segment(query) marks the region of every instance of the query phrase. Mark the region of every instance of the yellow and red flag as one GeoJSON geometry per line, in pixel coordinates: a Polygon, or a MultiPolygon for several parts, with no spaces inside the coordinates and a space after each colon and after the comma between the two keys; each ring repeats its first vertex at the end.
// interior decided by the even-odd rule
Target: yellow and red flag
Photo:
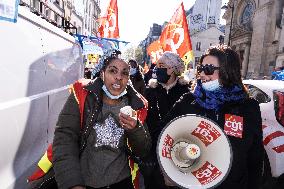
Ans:
{"type": "Polygon", "coordinates": [[[179,54],[179,55],[187,65],[192,59],[193,61],[193,54],[190,36],[185,12],[183,3],[181,3],[181,4],[173,16],[170,21],[163,30],[161,35],[160,38],[160,42],[162,47],[164,51],[170,51],[179,54]]]}
{"type": "Polygon", "coordinates": [[[110,2],[107,8],[107,9],[106,13],[104,17],[99,18],[99,29],[98,29],[100,37],[109,38],[119,38],[119,34],[118,19],[118,11],[117,0],[110,0],[110,2]]]}
{"type": "Polygon", "coordinates": [[[151,58],[152,63],[155,64],[156,64],[157,60],[162,56],[163,52],[162,46],[161,45],[159,41],[160,40],[155,40],[157,41],[153,41],[147,48],[147,53],[151,58]]]}

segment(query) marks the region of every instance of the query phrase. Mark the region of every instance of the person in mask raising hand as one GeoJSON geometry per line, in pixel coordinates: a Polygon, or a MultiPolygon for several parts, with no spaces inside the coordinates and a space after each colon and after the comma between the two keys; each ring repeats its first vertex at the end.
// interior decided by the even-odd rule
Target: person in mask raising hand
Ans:
{"type": "Polygon", "coordinates": [[[262,141],[262,121],[260,109],[258,102],[248,96],[247,91],[242,82],[241,75],[241,63],[239,55],[229,47],[225,45],[217,45],[209,48],[201,58],[200,63],[197,67],[197,71],[199,75],[193,94],[191,93],[185,94],[174,106],[162,122],[161,131],[165,125],[175,118],[187,114],[197,114],[208,118],[217,123],[227,136],[231,145],[233,154],[232,161],[232,166],[228,175],[224,181],[215,188],[218,189],[259,189],[262,181],[262,172],[264,153],[264,149],[262,141]]]}
{"type": "Polygon", "coordinates": [[[130,67],[126,62],[117,56],[120,52],[116,51],[110,55],[105,55],[100,62],[100,76],[79,88],[74,84],[73,89],[59,116],[55,132],[53,144],[53,158],[55,177],[59,189],[86,189],[103,188],[118,189],[122,188],[127,189],[133,189],[133,183],[137,183],[137,170],[132,163],[128,162],[129,149],[135,157],[143,158],[150,151],[151,141],[149,133],[146,127],[145,120],[147,113],[147,102],[144,97],[135,91],[131,85],[128,85],[130,67]],[[126,115],[120,110],[126,106],[130,106],[133,114],[126,115]],[[84,102],[82,102],[82,93],[87,95],[84,102]],[[79,129],[81,124],[84,133],[79,129]],[[79,106],[78,104],[83,103],[85,106],[79,106]],[[84,112],[81,116],[80,112],[84,112]]]}
{"type": "Polygon", "coordinates": [[[190,91],[190,87],[189,83],[180,76],[184,71],[185,66],[182,60],[179,55],[171,52],[165,52],[157,62],[155,70],[157,78],[155,79],[150,79],[150,80],[145,92],[145,96],[148,101],[149,106],[146,121],[152,140],[152,144],[151,155],[145,160],[144,165],[141,170],[144,177],[145,188],[148,189],[156,188],[157,189],[162,188],[166,188],[163,181],[163,177],[160,171],[157,160],[156,155],[156,145],[160,131],[157,129],[160,122],[172,107],[177,100],[184,94],[190,91]]]}
{"type": "Polygon", "coordinates": [[[145,90],[146,88],[144,80],[141,72],[139,68],[138,64],[135,60],[131,59],[130,61],[129,59],[130,71],[130,79],[132,83],[132,84],[136,91],[143,95],[144,95],[145,90]]]}

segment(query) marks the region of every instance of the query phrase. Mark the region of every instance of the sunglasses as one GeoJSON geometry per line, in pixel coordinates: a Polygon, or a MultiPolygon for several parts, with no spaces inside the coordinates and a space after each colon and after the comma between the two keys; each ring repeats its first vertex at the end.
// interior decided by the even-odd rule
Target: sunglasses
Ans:
{"type": "Polygon", "coordinates": [[[215,67],[215,66],[211,64],[207,64],[205,65],[201,65],[197,66],[197,72],[200,74],[203,70],[204,72],[204,74],[207,75],[213,75],[215,70],[218,70],[219,68],[220,67],[215,67]]]}

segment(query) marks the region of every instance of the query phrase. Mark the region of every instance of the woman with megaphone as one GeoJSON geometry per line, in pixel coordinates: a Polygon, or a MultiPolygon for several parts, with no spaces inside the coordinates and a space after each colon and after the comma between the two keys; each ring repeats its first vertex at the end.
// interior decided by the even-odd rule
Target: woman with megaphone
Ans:
{"type": "MultiPolygon", "coordinates": [[[[249,98],[248,94],[241,80],[241,64],[239,55],[229,47],[225,45],[217,45],[209,48],[201,58],[200,63],[197,67],[198,79],[193,93],[186,94],[178,101],[167,115],[160,126],[160,130],[172,120],[177,117],[188,114],[194,114],[208,118],[217,123],[227,136],[230,142],[233,156],[231,168],[226,178],[215,188],[222,189],[258,189],[261,183],[264,149],[262,142],[262,122],[259,104],[256,100],[249,98]]],[[[176,129],[179,129],[177,125],[176,129]]]]}

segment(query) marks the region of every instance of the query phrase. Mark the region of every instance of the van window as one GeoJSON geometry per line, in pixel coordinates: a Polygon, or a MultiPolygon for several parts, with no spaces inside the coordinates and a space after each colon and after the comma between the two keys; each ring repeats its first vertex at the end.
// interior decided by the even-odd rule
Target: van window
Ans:
{"type": "Polygon", "coordinates": [[[260,103],[266,103],[271,101],[271,98],[264,92],[258,88],[253,85],[248,84],[244,85],[247,87],[248,91],[250,97],[255,99],[256,100],[260,103]]]}

